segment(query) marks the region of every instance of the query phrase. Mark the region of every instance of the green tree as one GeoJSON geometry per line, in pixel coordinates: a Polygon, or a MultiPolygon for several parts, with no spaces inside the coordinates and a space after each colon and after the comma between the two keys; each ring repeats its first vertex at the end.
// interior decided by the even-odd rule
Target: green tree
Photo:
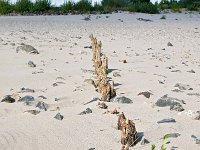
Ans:
{"type": "Polygon", "coordinates": [[[75,9],[75,3],[71,1],[66,1],[68,2],[63,2],[65,3],[61,5],[61,9],[63,12],[67,12],[72,11],[75,9]]]}
{"type": "Polygon", "coordinates": [[[103,8],[106,10],[110,10],[110,11],[119,9],[123,9],[124,8],[128,5],[129,1],[127,0],[102,0],[101,5],[102,3],[103,8]]]}
{"type": "Polygon", "coordinates": [[[6,14],[10,12],[11,10],[11,5],[8,0],[0,0],[0,14],[6,14]]]}
{"type": "Polygon", "coordinates": [[[47,11],[51,9],[51,1],[49,0],[36,0],[34,4],[34,11],[43,11],[41,12],[47,11]]]}
{"type": "Polygon", "coordinates": [[[15,5],[15,10],[20,13],[27,12],[33,12],[33,3],[29,0],[17,0],[16,4],[15,5]]]}
{"type": "Polygon", "coordinates": [[[200,0],[180,0],[179,3],[181,6],[182,7],[186,8],[190,10],[200,10],[200,0]]]}
{"type": "Polygon", "coordinates": [[[84,12],[88,12],[91,11],[92,7],[92,2],[88,0],[81,0],[77,2],[74,7],[75,7],[75,10],[84,12]]]}

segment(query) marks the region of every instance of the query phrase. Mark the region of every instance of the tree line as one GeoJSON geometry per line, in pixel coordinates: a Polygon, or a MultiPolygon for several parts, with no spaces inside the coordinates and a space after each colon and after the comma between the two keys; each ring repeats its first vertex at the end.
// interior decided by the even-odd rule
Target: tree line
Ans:
{"type": "Polygon", "coordinates": [[[53,5],[52,4],[50,0],[35,0],[37,1],[33,2],[30,0],[17,0],[16,3],[12,4],[9,0],[0,0],[0,14],[11,14],[9,13],[26,14],[32,13],[41,14],[48,13],[53,14],[57,14],[78,13],[92,13],[96,12],[105,13],[115,11],[120,11],[118,10],[124,11],[137,12],[148,13],[153,14],[158,13],[162,10],[167,9],[171,9],[172,11],[179,12],[184,8],[188,10],[200,11],[200,0],[161,0],[161,2],[157,2],[154,4],[149,1],[151,0],[103,0],[99,3],[98,4],[97,2],[93,5],[91,0],[80,0],[76,2],[72,0],[65,1],[61,6],[57,7],[53,5]]]}

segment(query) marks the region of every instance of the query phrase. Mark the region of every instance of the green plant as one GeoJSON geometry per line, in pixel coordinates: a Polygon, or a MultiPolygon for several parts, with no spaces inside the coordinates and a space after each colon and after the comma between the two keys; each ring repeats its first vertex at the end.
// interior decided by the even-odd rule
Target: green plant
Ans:
{"type": "Polygon", "coordinates": [[[15,5],[15,10],[20,13],[27,12],[33,12],[34,10],[33,6],[34,8],[34,4],[29,0],[17,0],[16,4],[15,5]]]}
{"type": "Polygon", "coordinates": [[[145,3],[143,2],[149,3],[151,1],[149,0],[129,0],[129,2],[134,3],[140,2],[145,3]]]}
{"type": "Polygon", "coordinates": [[[170,2],[167,0],[161,0],[159,4],[158,3],[158,7],[162,10],[166,9],[170,9],[170,2]]]}
{"type": "Polygon", "coordinates": [[[165,135],[164,135],[163,139],[163,143],[161,147],[161,150],[166,150],[166,149],[165,145],[169,143],[170,143],[168,139],[168,134],[167,134],[165,135]]]}
{"type": "Polygon", "coordinates": [[[33,6],[34,6],[33,9],[35,11],[41,11],[42,12],[47,11],[51,9],[51,1],[49,0],[36,0],[33,6]]]}
{"type": "MultiPolygon", "coordinates": [[[[163,142],[161,146],[160,150],[167,150],[166,146],[165,145],[171,142],[168,140],[168,134],[166,134],[165,136],[164,134],[163,141],[163,142]]],[[[156,147],[155,144],[152,144],[151,146],[151,150],[155,150],[156,147]]]]}
{"type": "Polygon", "coordinates": [[[128,1],[126,0],[102,0],[101,5],[102,3],[102,7],[105,9],[103,10],[110,11],[121,9],[122,10],[126,8],[128,4],[128,1]]]}
{"type": "Polygon", "coordinates": [[[154,14],[159,13],[159,12],[156,6],[151,3],[143,3],[139,2],[137,3],[133,3],[128,5],[128,11],[133,12],[138,12],[147,13],[154,14]]]}
{"type": "Polygon", "coordinates": [[[200,10],[200,1],[198,0],[169,0],[171,1],[167,0],[161,0],[159,4],[158,5],[159,9],[163,10],[164,9],[171,9],[175,12],[181,12],[181,8],[187,8],[189,10],[194,10],[196,11],[200,10]]]}
{"type": "Polygon", "coordinates": [[[92,2],[88,0],[82,0],[78,1],[75,5],[75,10],[84,12],[88,12],[91,11],[92,7],[92,2]]]}
{"type": "Polygon", "coordinates": [[[171,10],[172,8],[173,12],[179,12],[180,14],[181,10],[181,6],[177,3],[175,3],[171,5],[171,10]]]}
{"type": "Polygon", "coordinates": [[[155,146],[156,147],[153,143],[151,146],[151,150],[155,150],[155,146]]]}
{"type": "Polygon", "coordinates": [[[179,3],[182,7],[187,8],[191,10],[199,10],[200,8],[200,1],[198,0],[180,0],[179,3]]]}
{"type": "Polygon", "coordinates": [[[6,14],[10,12],[11,10],[11,5],[8,0],[0,0],[0,14],[6,14]]]}
{"type": "MultiPolygon", "coordinates": [[[[160,3],[157,2],[154,4],[151,3],[150,0],[102,0],[101,3],[97,3],[97,2],[92,5],[92,0],[80,0],[77,2],[73,2],[73,0],[67,0],[60,6],[62,7],[55,7],[51,5],[51,0],[34,0],[34,2],[31,1],[33,0],[16,0],[16,4],[12,4],[11,5],[10,0],[0,0],[0,14],[7,14],[11,12],[15,11],[18,13],[24,14],[24,12],[33,13],[39,13],[51,10],[51,12],[59,12],[60,10],[63,12],[78,11],[84,13],[86,13],[90,11],[103,11],[109,12],[117,10],[123,10],[133,12],[149,13],[152,14],[159,13],[159,10],[167,9],[171,9],[174,12],[181,12],[182,7],[183,8],[187,8],[188,10],[192,10],[199,11],[200,13],[200,0],[161,0],[160,3]]],[[[166,19],[165,17],[161,17],[160,19],[166,19]]]]}
{"type": "Polygon", "coordinates": [[[75,3],[71,1],[67,1],[66,3],[65,1],[63,5],[61,5],[61,11],[66,12],[72,11],[76,8],[73,7],[75,7],[75,3]]]}
{"type": "Polygon", "coordinates": [[[200,2],[195,2],[197,3],[190,4],[185,7],[189,10],[196,11],[198,11],[199,10],[200,12],[200,2]]]}
{"type": "Polygon", "coordinates": [[[95,2],[93,7],[92,10],[95,11],[103,11],[103,6],[100,4],[96,2],[95,2]]]}

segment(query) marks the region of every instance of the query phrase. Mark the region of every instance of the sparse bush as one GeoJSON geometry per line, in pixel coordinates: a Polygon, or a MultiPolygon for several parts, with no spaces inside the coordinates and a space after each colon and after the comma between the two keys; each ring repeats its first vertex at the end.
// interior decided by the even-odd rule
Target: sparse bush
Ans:
{"type": "Polygon", "coordinates": [[[102,0],[101,5],[102,3],[102,8],[103,6],[104,10],[109,11],[117,10],[121,9],[122,10],[127,7],[128,3],[128,1],[126,0],[102,0]]]}
{"type": "Polygon", "coordinates": [[[95,11],[103,11],[103,6],[100,4],[96,2],[95,2],[93,7],[92,10],[95,11]]]}
{"type": "Polygon", "coordinates": [[[192,4],[186,5],[186,8],[189,10],[196,11],[200,11],[200,2],[197,2],[192,4]]]}
{"type": "Polygon", "coordinates": [[[88,0],[82,0],[78,1],[75,5],[75,10],[83,12],[88,12],[92,10],[92,2],[88,0]]]}
{"type": "Polygon", "coordinates": [[[159,12],[156,6],[151,3],[145,3],[137,2],[139,3],[135,3],[129,4],[128,9],[128,11],[133,12],[138,12],[147,13],[154,14],[159,13],[159,12]]]}
{"type": "Polygon", "coordinates": [[[15,5],[15,10],[20,13],[27,12],[33,12],[34,10],[34,4],[29,0],[17,0],[16,4],[15,5]]]}
{"type": "Polygon", "coordinates": [[[172,4],[170,8],[171,8],[173,12],[177,12],[181,13],[181,8],[179,4],[177,3],[173,3],[175,4],[172,4]]]}
{"type": "Polygon", "coordinates": [[[170,2],[167,0],[161,0],[159,4],[158,5],[159,9],[163,10],[166,9],[170,9],[170,2]]]}
{"type": "Polygon", "coordinates": [[[182,8],[187,8],[189,10],[196,10],[194,11],[200,10],[200,1],[198,0],[179,0],[181,1],[175,0],[161,0],[161,1],[158,5],[158,6],[161,10],[166,9],[171,9],[175,12],[182,12],[180,11],[181,9],[182,8]]]}
{"type": "Polygon", "coordinates": [[[8,0],[0,0],[0,14],[8,14],[11,10],[11,5],[8,0]]]}
{"type": "MultiPolygon", "coordinates": [[[[167,150],[166,146],[165,145],[171,142],[168,140],[168,134],[166,134],[165,136],[164,134],[163,141],[163,142],[161,146],[160,150],[167,150]]],[[[151,146],[151,150],[155,150],[156,147],[153,143],[151,146]]]]}
{"type": "Polygon", "coordinates": [[[36,0],[36,2],[34,4],[33,10],[36,11],[41,11],[42,12],[47,11],[51,9],[51,1],[49,0],[36,0]]]}
{"type": "Polygon", "coordinates": [[[104,11],[109,12],[117,10],[121,10],[133,12],[137,12],[148,13],[152,14],[159,13],[159,10],[170,9],[174,12],[181,12],[182,7],[183,8],[187,8],[189,10],[199,11],[200,13],[200,0],[161,0],[160,3],[157,2],[154,4],[151,3],[150,0],[102,0],[101,4],[96,2],[93,6],[92,4],[92,0],[80,0],[77,2],[72,1],[74,0],[67,0],[59,7],[53,7],[51,4],[51,0],[34,0],[36,1],[28,0],[16,0],[16,4],[11,4],[10,1],[12,0],[0,0],[0,14],[7,14],[11,12],[15,11],[18,13],[24,14],[29,13],[37,13],[41,14],[44,12],[51,10],[51,12],[59,12],[60,14],[60,10],[65,13],[67,12],[76,11],[83,12],[81,13],[86,13],[92,11],[104,11]]]}
{"type": "Polygon", "coordinates": [[[196,10],[200,9],[200,1],[198,0],[180,0],[179,3],[181,6],[182,4],[182,7],[194,10],[196,10]]]}
{"type": "Polygon", "coordinates": [[[67,1],[66,3],[65,1],[63,5],[61,5],[61,11],[66,12],[64,13],[71,11],[72,11],[76,8],[73,7],[75,7],[75,3],[71,1],[67,1]]]}

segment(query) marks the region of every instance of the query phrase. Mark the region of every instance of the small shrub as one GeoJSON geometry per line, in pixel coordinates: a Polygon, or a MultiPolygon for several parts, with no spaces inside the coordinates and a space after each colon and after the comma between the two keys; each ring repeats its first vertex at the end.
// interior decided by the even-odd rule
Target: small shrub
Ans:
{"type": "Polygon", "coordinates": [[[104,10],[108,11],[112,11],[121,9],[122,10],[127,7],[128,3],[128,1],[126,0],[102,0],[101,5],[102,3],[102,8],[103,6],[104,10]]]}
{"type": "Polygon", "coordinates": [[[187,8],[188,10],[192,10],[196,11],[200,10],[200,1],[198,0],[161,0],[159,4],[158,5],[159,9],[163,10],[164,9],[170,9],[174,11],[175,12],[181,12],[181,8],[187,8]]]}
{"type": "Polygon", "coordinates": [[[33,10],[36,11],[41,11],[42,12],[47,11],[51,9],[51,2],[48,0],[36,0],[34,4],[33,10]]]}
{"type": "Polygon", "coordinates": [[[66,3],[65,1],[63,5],[61,5],[61,11],[66,12],[72,11],[76,8],[73,7],[75,7],[75,3],[71,1],[67,1],[66,3]]]}
{"type": "Polygon", "coordinates": [[[200,2],[198,3],[191,4],[186,6],[187,9],[193,11],[198,11],[199,10],[200,12],[200,2]]]}
{"type": "Polygon", "coordinates": [[[171,8],[173,12],[177,12],[181,13],[181,8],[179,4],[175,3],[171,5],[171,8]]]}
{"type": "Polygon", "coordinates": [[[159,4],[158,5],[159,9],[163,10],[166,9],[170,9],[170,2],[167,0],[161,0],[159,4]]]}
{"type": "Polygon", "coordinates": [[[16,4],[15,5],[15,10],[20,13],[27,12],[33,12],[34,11],[33,4],[30,0],[17,0],[16,4]]]}
{"type": "MultiPolygon", "coordinates": [[[[163,141],[163,142],[161,146],[160,150],[167,150],[166,146],[164,146],[168,143],[170,143],[170,141],[168,139],[168,134],[166,134],[165,136],[164,134],[163,141]]],[[[153,143],[151,146],[151,150],[155,150],[156,147],[153,143]]]]}
{"type": "Polygon", "coordinates": [[[96,2],[95,2],[93,7],[92,10],[95,11],[103,11],[103,6],[100,4],[96,2]]]}
{"type": "Polygon", "coordinates": [[[0,14],[6,14],[10,12],[11,10],[11,5],[8,0],[0,0],[0,14]]]}
{"type": "Polygon", "coordinates": [[[200,1],[198,0],[180,0],[179,3],[181,6],[182,7],[187,8],[189,10],[200,10],[200,1]]]}
{"type": "Polygon", "coordinates": [[[159,13],[159,12],[156,6],[151,3],[142,3],[138,2],[140,3],[135,3],[129,4],[128,9],[128,11],[133,12],[138,12],[147,13],[154,14],[159,13]]]}
{"type": "Polygon", "coordinates": [[[82,0],[78,1],[75,5],[75,10],[83,12],[88,12],[92,10],[92,2],[88,0],[82,0]]]}
{"type": "Polygon", "coordinates": [[[166,19],[166,16],[164,15],[162,15],[160,19],[166,19]]]}

